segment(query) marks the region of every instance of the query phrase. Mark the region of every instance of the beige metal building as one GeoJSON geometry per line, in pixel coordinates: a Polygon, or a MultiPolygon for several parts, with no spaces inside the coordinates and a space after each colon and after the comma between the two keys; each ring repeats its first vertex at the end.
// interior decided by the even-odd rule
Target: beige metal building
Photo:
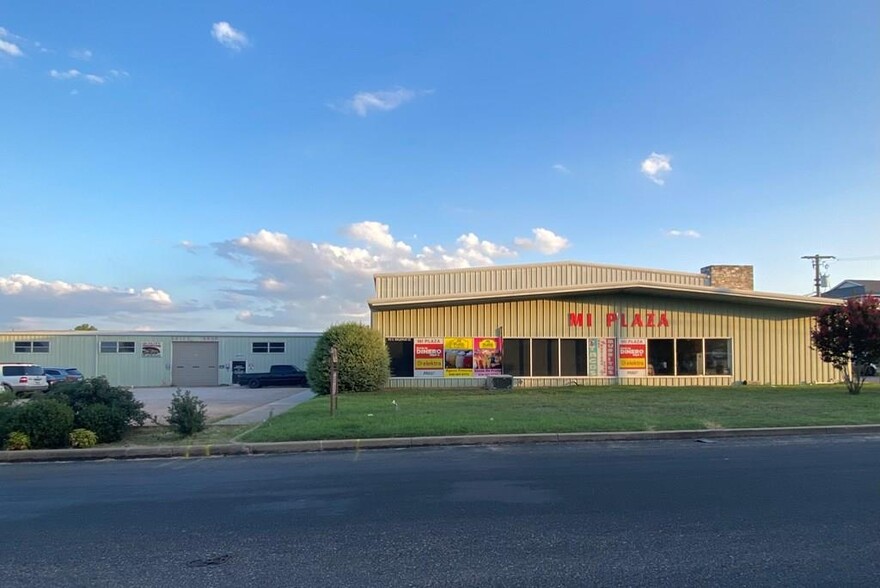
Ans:
{"type": "Polygon", "coordinates": [[[236,383],[238,373],[266,371],[274,364],[294,364],[304,370],[319,336],[315,333],[278,333],[102,331],[58,331],[0,332],[0,361],[32,363],[47,367],[76,367],[87,377],[106,376],[112,385],[136,386],[212,386],[236,383]]]}
{"type": "Polygon", "coordinates": [[[392,356],[392,386],[454,387],[483,385],[486,375],[509,374],[525,385],[545,386],[574,384],[699,385],[729,385],[740,382],[781,385],[837,381],[840,377],[810,346],[810,332],[815,314],[822,306],[839,303],[825,299],[754,291],[752,266],[713,265],[691,273],[567,262],[375,275],[376,296],[369,301],[372,326],[385,337],[392,356]]]}

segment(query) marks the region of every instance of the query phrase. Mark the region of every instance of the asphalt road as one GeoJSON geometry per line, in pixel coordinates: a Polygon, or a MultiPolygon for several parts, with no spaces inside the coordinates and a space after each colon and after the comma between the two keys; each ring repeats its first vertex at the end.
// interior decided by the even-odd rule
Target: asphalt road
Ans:
{"type": "Polygon", "coordinates": [[[262,457],[0,465],[0,583],[4,586],[434,586],[876,586],[880,577],[880,436],[740,440],[644,442],[383,450],[262,457]]]}

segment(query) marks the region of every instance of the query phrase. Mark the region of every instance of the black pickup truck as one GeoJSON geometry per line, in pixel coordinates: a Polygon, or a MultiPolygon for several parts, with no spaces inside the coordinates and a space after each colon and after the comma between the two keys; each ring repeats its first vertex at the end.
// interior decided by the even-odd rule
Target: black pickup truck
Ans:
{"type": "Polygon", "coordinates": [[[263,386],[307,386],[307,374],[293,365],[272,365],[269,372],[263,373],[245,373],[240,375],[238,382],[240,386],[247,386],[251,388],[259,388],[263,386]]]}

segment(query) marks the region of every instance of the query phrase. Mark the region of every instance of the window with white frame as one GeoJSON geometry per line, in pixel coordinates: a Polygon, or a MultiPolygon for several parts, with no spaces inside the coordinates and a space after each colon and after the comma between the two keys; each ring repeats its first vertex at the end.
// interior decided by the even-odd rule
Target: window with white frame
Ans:
{"type": "Polygon", "coordinates": [[[101,353],[135,353],[135,341],[101,341],[99,349],[101,353]]]}
{"type": "Polygon", "coordinates": [[[48,353],[50,349],[50,341],[14,341],[14,353],[48,353]]]}
{"type": "Polygon", "coordinates": [[[285,342],[252,342],[252,353],[285,353],[285,342]]]}

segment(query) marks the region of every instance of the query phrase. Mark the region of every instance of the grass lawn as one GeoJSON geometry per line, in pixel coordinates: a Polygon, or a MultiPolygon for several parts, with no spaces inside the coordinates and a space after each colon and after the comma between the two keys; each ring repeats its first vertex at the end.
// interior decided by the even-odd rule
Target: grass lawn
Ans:
{"type": "Polygon", "coordinates": [[[229,443],[236,436],[254,427],[251,425],[225,426],[209,425],[206,429],[190,437],[184,437],[176,433],[166,426],[146,426],[133,428],[121,441],[117,442],[99,445],[99,447],[159,446],[167,446],[171,445],[178,446],[216,444],[229,443]]]}
{"type": "Polygon", "coordinates": [[[429,391],[401,390],[339,396],[339,412],[334,418],[329,415],[329,397],[318,397],[272,419],[241,437],[240,441],[257,442],[300,440],[478,434],[660,430],[856,424],[880,424],[880,385],[866,385],[860,395],[849,395],[844,386],[766,387],[760,386],[702,387],[575,387],[532,389],[515,389],[510,391],[458,390],[429,391]],[[398,402],[397,410],[391,400],[398,402]]]}

